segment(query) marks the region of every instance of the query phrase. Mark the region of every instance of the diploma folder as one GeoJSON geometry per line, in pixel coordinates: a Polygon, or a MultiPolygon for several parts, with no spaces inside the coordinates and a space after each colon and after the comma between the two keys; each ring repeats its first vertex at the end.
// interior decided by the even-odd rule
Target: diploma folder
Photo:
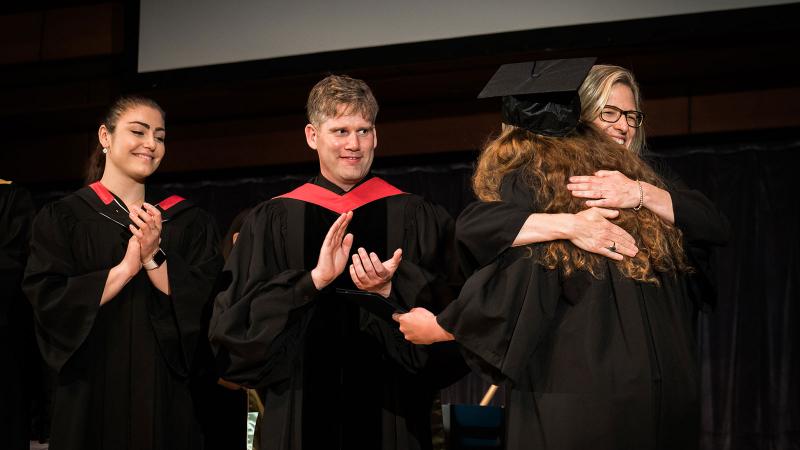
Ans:
{"type": "Polygon", "coordinates": [[[336,288],[334,293],[338,296],[387,321],[391,323],[395,323],[391,316],[396,313],[402,314],[409,311],[391,300],[380,295],[364,291],[336,288]]]}

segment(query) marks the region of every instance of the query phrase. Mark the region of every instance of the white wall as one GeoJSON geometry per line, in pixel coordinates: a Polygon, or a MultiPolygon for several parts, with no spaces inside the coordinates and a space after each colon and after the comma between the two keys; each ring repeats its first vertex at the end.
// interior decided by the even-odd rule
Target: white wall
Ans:
{"type": "Polygon", "coordinates": [[[366,47],[570,25],[584,24],[791,3],[787,1],[763,0],[443,0],[328,0],[234,0],[224,1],[202,0],[141,0],[139,55],[138,71],[146,72],[366,47]]]}

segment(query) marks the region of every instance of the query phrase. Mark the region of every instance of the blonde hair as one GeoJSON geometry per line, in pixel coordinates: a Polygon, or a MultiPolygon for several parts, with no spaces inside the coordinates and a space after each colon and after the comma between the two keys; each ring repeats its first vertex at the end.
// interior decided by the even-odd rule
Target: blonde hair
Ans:
{"type": "MultiPolygon", "coordinates": [[[[579,89],[579,95],[582,107],[580,120],[588,124],[599,117],[601,110],[606,106],[608,99],[615,84],[620,83],[630,88],[633,94],[636,109],[642,111],[640,90],[632,72],[622,67],[611,65],[594,65],[590,70],[586,78],[579,89]]],[[[645,136],[644,127],[638,127],[632,139],[630,150],[637,155],[642,154],[645,146],[645,136]]]]}
{"type": "MultiPolygon", "coordinates": [[[[570,137],[556,138],[537,135],[521,128],[505,125],[500,135],[486,143],[479,160],[473,179],[473,187],[476,194],[483,201],[500,201],[500,187],[504,177],[515,171],[520,171],[542,213],[576,213],[585,209],[584,199],[573,197],[566,187],[570,176],[591,173],[602,169],[619,171],[632,179],[638,179],[663,188],[664,184],[651,168],[633,153],[607,139],[602,133],[582,123],[570,137]]],[[[618,218],[613,221],[634,237],[640,250],[636,257],[614,262],[624,276],[640,281],[658,283],[655,272],[674,273],[678,271],[690,271],[683,249],[681,232],[646,208],[639,211],[622,209],[618,218]]],[[[564,239],[532,245],[535,256],[540,263],[550,269],[560,268],[566,276],[577,270],[585,270],[600,279],[607,258],[580,249],[564,239]]]]}
{"type": "Polygon", "coordinates": [[[330,75],[317,83],[310,91],[306,107],[308,121],[316,127],[326,120],[345,114],[359,114],[374,125],[379,108],[376,100],[367,84],[361,80],[342,75],[330,75]],[[345,110],[339,111],[340,106],[345,106],[345,110]]]}

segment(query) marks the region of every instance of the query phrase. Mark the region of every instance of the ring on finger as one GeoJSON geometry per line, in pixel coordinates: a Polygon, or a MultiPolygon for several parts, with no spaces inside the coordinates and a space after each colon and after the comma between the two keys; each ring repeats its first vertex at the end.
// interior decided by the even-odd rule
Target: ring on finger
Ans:
{"type": "Polygon", "coordinates": [[[606,247],[609,251],[614,252],[616,253],[617,251],[616,244],[615,246],[615,241],[612,240],[612,245],[607,247],[606,247]]]}

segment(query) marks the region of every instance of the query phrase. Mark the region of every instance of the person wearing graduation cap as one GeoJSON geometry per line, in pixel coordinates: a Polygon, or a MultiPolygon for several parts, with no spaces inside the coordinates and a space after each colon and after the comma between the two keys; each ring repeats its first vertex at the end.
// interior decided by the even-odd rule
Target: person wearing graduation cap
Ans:
{"type": "Polygon", "coordinates": [[[203,449],[203,439],[195,415],[189,384],[198,345],[205,340],[200,317],[222,263],[218,250],[218,233],[212,217],[189,201],[147,185],[147,181],[165,157],[165,124],[163,111],[152,99],[125,95],[112,104],[98,129],[99,145],[90,162],[86,187],[45,206],[35,218],[23,287],[33,307],[39,344],[44,359],[57,373],[49,447],[54,450],[73,449],[203,449]]]}
{"type": "Polygon", "coordinates": [[[366,82],[345,76],[331,75],[318,82],[311,90],[307,104],[306,142],[319,158],[320,173],[297,189],[257,205],[245,220],[222,275],[222,290],[216,299],[209,336],[226,380],[259,390],[265,407],[259,442],[262,449],[431,449],[431,403],[440,386],[461,376],[467,371],[455,345],[417,346],[405,341],[390,314],[419,305],[437,311],[455,296],[451,285],[459,283],[453,257],[453,221],[445,211],[416,195],[406,193],[370,173],[378,138],[375,122],[379,106],[366,82]]]}
{"type": "MultiPolygon", "coordinates": [[[[691,268],[679,228],[648,208],[620,209],[614,223],[634,239],[639,250],[632,257],[612,259],[564,240],[552,240],[530,245],[508,246],[467,280],[457,300],[437,315],[418,307],[395,317],[407,339],[420,344],[456,340],[471,366],[494,383],[506,385],[506,449],[697,449],[699,432],[698,373],[693,326],[697,307],[691,295],[691,268]]],[[[526,211],[552,214],[577,213],[585,209],[584,200],[566,188],[571,176],[605,169],[665,190],[667,184],[640,157],[580,119],[581,103],[577,91],[594,62],[594,58],[514,64],[501,67],[484,90],[480,97],[502,96],[504,130],[483,149],[474,178],[475,192],[485,201],[506,202],[526,211]]]]}
{"type": "MultiPolygon", "coordinates": [[[[462,260],[468,273],[484,265],[509,247],[566,238],[581,249],[616,260],[635,256],[639,250],[632,236],[613,222],[621,208],[649,209],[664,220],[677,226],[683,233],[693,265],[704,269],[694,275],[701,287],[696,296],[698,302],[712,305],[717,294],[709,278],[709,255],[712,248],[723,245],[729,240],[730,228],[727,219],[704,194],[688,187],[678,175],[646,150],[640,90],[633,74],[627,69],[612,65],[592,65],[577,91],[581,106],[579,120],[601,132],[613,141],[624,146],[654,167],[667,185],[664,189],[640,180],[634,180],[619,172],[601,169],[590,174],[575,173],[568,179],[567,188],[574,196],[586,199],[586,208],[576,213],[549,214],[531,211],[509,202],[478,201],[467,206],[457,220],[457,236],[462,260]]],[[[546,92],[569,86],[574,89],[574,81],[560,76],[551,78],[556,85],[537,77],[538,88],[546,92]]]]}

